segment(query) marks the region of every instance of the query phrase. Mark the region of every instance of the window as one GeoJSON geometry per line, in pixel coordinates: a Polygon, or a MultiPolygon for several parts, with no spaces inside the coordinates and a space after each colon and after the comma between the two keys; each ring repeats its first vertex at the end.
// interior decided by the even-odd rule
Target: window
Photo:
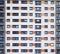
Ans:
{"type": "Polygon", "coordinates": [[[12,43],[12,46],[19,46],[19,44],[17,43],[12,43]]]}
{"type": "Polygon", "coordinates": [[[35,5],[41,5],[41,1],[35,1],[35,5]]]}
{"type": "Polygon", "coordinates": [[[7,49],[7,52],[10,52],[10,49],[7,49]]]}
{"type": "Polygon", "coordinates": [[[7,46],[10,46],[10,43],[7,43],[7,46]]]}
{"type": "Polygon", "coordinates": [[[44,37],[44,40],[48,40],[48,37],[44,37]]]}
{"type": "Polygon", "coordinates": [[[7,22],[10,22],[10,19],[7,19],[7,22]]]}
{"type": "Polygon", "coordinates": [[[57,0],[56,5],[60,5],[60,1],[58,1],[57,0]]]}
{"type": "Polygon", "coordinates": [[[27,19],[21,19],[21,22],[27,22],[27,19]]]}
{"type": "Polygon", "coordinates": [[[54,37],[51,37],[51,40],[54,40],[54,37]]]}
{"type": "Polygon", "coordinates": [[[27,10],[27,7],[21,7],[21,10],[27,10]]]}
{"type": "Polygon", "coordinates": [[[45,7],[45,10],[48,10],[48,7],[45,7]]]}
{"type": "Polygon", "coordinates": [[[21,52],[27,52],[27,49],[21,49],[21,52]]]}
{"type": "Polygon", "coordinates": [[[10,28],[10,25],[7,25],[7,28],[10,28]]]}
{"type": "Polygon", "coordinates": [[[29,28],[33,28],[33,25],[30,25],[29,28]]]}
{"type": "Polygon", "coordinates": [[[29,10],[33,10],[33,7],[30,7],[29,10]]]}
{"type": "Polygon", "coordinates": [[[19,10],[19,7],[12,7],[13,10],[19,10]]]}
{"type": "Polygon", "coordinates": [[[7,13],[7,16],[10,16],[10,13],[7,13]]]}
{"type": "Polygon", "coordinates": [[[41,7],[35,7],[35,11],[41,11],[41,7]]]}
{"type": "Polygon", "coordinates": [[[13,4],[18,4],[19,1],[17,0],[13,0],[13,4]]]}
{"type": "Polygon", "coordinates": [[[29,52],[33,52],[33,49],[29,49],[29,52]]]}
{"type": "Polygon", "coordinates": [[[27,4],[27,1],[21,1],[21,4],[27,4]]]}
{"type": "Polygon", "coordinates": [[[4,0],[0,0],[0,5],[4,5],[4,0]]]}
{"type": "Polygon", "coordinates": [[[21,13],[21,16],[27,16],[27,13],[21,13]]]}
{"type": "Polygon", "coordinates": [[[54,16],[54,13],[51,13],[51,16],[54,16]]]}
{"type": "Polygon", "coordinates": [[[43,14],[46,16],[48,16],[48,13],[43,14]]]}
{"type": "Polygon", "coordinates": [[[12,28],[19,28],[19,25],[12,25],[12,28]]]}
{"type": "Polygon", "coordinates": [[[11,15],[15,16],[19,16],[19,13],[14,13],[11,15]]]}
{"type": "Polygon", "coordinates": [[[54,43],[51,43],[51,47],[54,47],[54,43]]]}
{"type": "Polygon", "coordinates": [[[13,37],[12,40],[19,40],[19,37],[13,37]]]}
{"type": "Polygon", "coordinates": [[[39,35],[40,36],[41,35],[41,31],[35,31],[35,35],[39,35]]]}
{"type": "Polygon", "coordinates": [[[48,49],[45,49],[45,52],[48,52],[48,49]]]}
{"type": "Polygon", "coordinates": [[[33,40],[33,37],[30,37],[30,40],[33,40]]]}
{"type": "Polygon", "coordinates": [[[48,31],[43,32],[46,34],[48,34],[48,31]]]}
{"type": "Polygon", "coordinates": [[[30,4],[33,4],[33,2],[34,1],[30,0],[30,4]]]}
{"type": "Polygon", "coordinates": [[[10,7],[7,7],[7,10],[10,10],[10,7]]]}
{"type": "Polygon", "coordinates": [[[44,43],[45,48],[47,46],[49,45],[46,43],[44,43]]]}
{"type": "Polygon", "coordinates": [[[0,17],[4,17],[5,14],[0,12],[0,17]]]}
{"type": "Polygon", "coordinates": [[[54,25],[51,25],[50,28],[54,28],[54,25]]]}
{"type": "Polygon", "coordinates": [[[51,49],[51,52],[54,52],[54,49],[51,49]]]}
{"type": "Polygon", "coordinates": [[[12,22],[19,22],[19,19],[12,19],[12,22]]]}
{"type": "Polygon", "coordinates": [[[4,23],[4,19],[0,19],[0,23],[4,23]]]}
{"type": "Polygon", "coordinates": [[[7,0],[8,5],[10,2],[10,0],[7,0]]]}
{"type": "Polygon", "coordinates": [[[41,49],[35,49],[35,53],[37,54],[41,53],[41,49]]]}
{"type": "Polygon", "coordinates": [[[45,19],[44,22],[48,22],[48,19],[45,19]]]}
{"type": "Polygon", "coordinates": [[[19,52],[19,49],[12,49],[12,52],[19,52]]]}
{"type": "Polygon", "coordinates": [[[48,4],[48,1],[45,1],[45,4],[48,4]]]}
{"type": "Polygon", "coordinates": [[[27,37],[21,37],[21,40],[27,40],[27,37]]]}
{"type": "Polygon", "coordinates": [[[0,48],[3,48],[4,46],[4,44],[2,43],[0,43],[0,48]]]}
{"type": "Polygon", "coordinates": [[[54,10],[54,7],[51,7],[51,10],[54,10]]]}
{"type": "Polygon", "coordinates": [[[35,29],[41,29],[41,25],[35,25],[35,29]]]}
{"type": "Polygon", "coordinates": [[[27,25],[21,25],[21,28],[27,28],[27,25]]]}
{"type": "Polygon", "coordinates": [[[41,19],[35,19],[35,23],[41,23],[41,19]]]}
{"type": "Polygon", "coordinates": [[[54,19],[51,19],[51,22],[54,22],[54,19]]]}
{"type": "Polygon", "coordinates": [[[27,31],[21,31],[21,34],[27,34],[27,31]]]}
{"type": "Polygon", "coordinates": [[[0,41],[4,41],[4,37],[0,37],[0,41]]]}
{"type": "Polygon", "coordinates": [[[19,31],[12,31],[12,34],[19,34],[19,31]]]}
{"type": "Polygon", "coordinates": [[[33,47],[33,43],[29,43],[30,48],[32,45],[33,47]]]}
{"type": "Polygon", "coordinates": [[[51,31],[51,34],[54,34],[54,31],[51,31]]]}
{"type": "Polygon", "coordinates": [[[33,34],[33,31],[30,31],[29,34],[33,34]]]}
{"type": "Polygon", "coordinates": [[[48,25],[45,25],[45,28],[48,28],[48,25]]]}
{"type": "Polygon", "coordinates": [[[51,1],[51,5],[54,4],[54,1],[51,1]]]}
{"type": "Polygon", "coordinates": [[[29,22],[33,22],[33,19],[29,19],[29,22]]]}
{"type": "Polygon", "coordinates": [[[30,13],[29,16],[33,16],[33,13],[30,13]]]}
{"type": "Polygon", "coordinates": [[[7,40],[10,40],[10,37],[7,37],[7,40]]]}
{"type": "Polygon", "coordinates": [[[35,17],[41,17],[41,13],[35,13],[35,17]]]}
{"type": "Polygon", "coordinates": [[[39,42],[40,40],[41,42],[41,38],[39,37],[35,37],[35,41],[39,42]]]}
{"type": "Polygon", "coordinates": [[[21,46],[27,46],[27,43],[21,43],[21,46]]]}
{"type": "Polygon", "coordinates": [[[10,31],[7,31],[7,34],[10,34],[10,31]]]}

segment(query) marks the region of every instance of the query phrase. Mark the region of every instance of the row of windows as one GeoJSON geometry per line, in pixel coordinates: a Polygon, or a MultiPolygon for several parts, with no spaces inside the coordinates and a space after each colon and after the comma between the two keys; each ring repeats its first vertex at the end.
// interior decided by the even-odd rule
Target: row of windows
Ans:
{"type": "MultiPolygon", "coordinates": [[[[29,11],[30,10],[33,10],[35,8],[35,11],[41,11],[43,9],[41,7],[29,7],[29,11]]],[[[54,10],[54,7],[44,7],[44,10],[54,10]]],[[[12,7],[12,10],[19,10],[20,7],[12,7]]],[[[21,10],[27,10],[28,8],[28,7],[21,7],[21,10]]],[[[10,7],[7,7],[7,10],[10,10],[10,7]]]]}
{"type": "MultiPolygon", "coordinates": [[[[28,31],[12,31],[12,34],[27,34],[28,32],[28,31]]],[[[41,35],[41,31],[30,31],[29,30],[29,34],[34,34],[40,36],[41,35]]],[[[44,34],[54,34],[54,31],[44,31],[44,34]]],[[[11,31],[7,31],[6,34],[10,34],[11,31]]]]}
{"type": "MultiPolygon", "coordinates": [[[[15,46],[13,47],[18,46],[25,46],[25,48],[28,44],[26,43],[12,43],[12,46],[15,46]]],[[[41,44],[42,43],[36,43],[33,45],[33,43],[29,43],[29,47],[30,46],[34,46],[38,48],[38,47],[42,47],[41,44]]],[[[53,47],[54,45],[54,43],[44,43],[45,48],[46,47],[50,46],[53,47]]],[[[10,43],[7,43],[7,46],[10,46],[10,43]]]]}
{"type": "MultiPolygon", "coordinates": [[[[18,21],[25,22],[29,22],[27,21],[31,22],[35,21],[35,23],[40,23],[41,21],[41,19],[28,19],[30,20],[26,19],[20,19],[22,20],[16,19],[12,19],[12,21],[13,22],[20,22],[18,21]]],[[[54,19],[44,19],[44,22],[54,22],[54,19]]],[[[9,19],[7,19],[7,22],[10,22],[11,20],[9,19]]],[[[1,19],[1,21],[2,21],[2,20],[1,19]]]]}
{"type": "MultiPolygon", "coordinates": [[[[33,49],[21,49],[22,54],[24,52],[33,52],[33,49]]],[[[35,53],[41,53],[42,51],[42,49],[35,49],[35,53]]],[[[12,52],[19,52],[19,49],[12,49],[12,52]]],[[[53,49],[51,49],[50,52],[55,52],[55,50],[53,49]]],[[[48,52],[48,49],[44,49],[44,52],[48,52]]],[[[11,50],[9,49],[7,49],[7,52],[11,52],[11,50]]]]}
{"type": "MultiPolygon", "coordinates": [[[[33,0],[28,1],[22,0],[24,1],[21,0],[21,4],[27,4],[29,1],[29,4],[33,4],[33,0]]],[[[42,1],[35,1],[35,5],[41,5],[42,3],[42,1]]],[[[12,3],[14,4],[18,4],[19,2],[19,0],[13,0],[12,3]]],[[[44,4],[48,4],[48,1],[44,1],[44,4]]],[[[50,1],[50,4],[54,4],[54,1],[50,1]]],[[[10,0],[7,0],[8,5],[10,2],[10,0]]]]}
{"type": "MultiPolygon", "coordinates": [[[[47,16],[46,17],[48,16],[48,13],[43,13],[45,14],[39,13],[35,13],[35,17],[47,16]]],[[[33,16],[34,13],[28,13],[30,14],[26,13],[21,13],[21,16],[29,16],[27,15],[32,16],[33,16]]],[[[7,13],[7,16],[11,16],[9,15],[15,16],[19,16],[19,13],[14,13],[10,14],[12,13],[7,13]]],[[[54,13],[51,13],[50,16],[54,16],[54,13]]]]}
{"type": "MultiPolygon", "coordinates": [[[[44,38],[40,37],[35,37],[35,41],[38,42],[39,42],[43,40],[44,40],[48,41],[48,37],[42,37],[44,38]]],[[[22,41],[31,40],[32,42],[33,38],[34,37],[21,37],[21,39],[22,41]]],[[[7,37],[7,40],[19,40],[19,37],[7,37]]],[[[50,37],[50,41],[51,39],[52,41],[55,40],[55,37],[50,37]]],[[[60,38],[57,38],[57,40],[60,40],[60,38]]],[[[3,40],[1,37],[0,40],[3,40]]]]}
{"type": "MultiPolygon", "coordinates": [[[[32,26],[34,25],[21,25],[21,28],[24,28],[22,29],[27,28],[32,28],[37,29],[42,29],[42,26],[40,25],[35,25],[35,28],[32,26]]],[[[12,27],[13,28],[19,28],[19,25],[12,25],[12,27]]],[[[48,25],[44,25],[44,28],[47,28],[45,29],[49,28],[48,25]]],[[[54,25],[50,25],[50,28],[54,28],[54,25]]],[[[10,28],[11,26],[9,25],[7,25],[7,28],[10,28]]],[[[58,28],[60,29],[60,25],[58,28]]]]}

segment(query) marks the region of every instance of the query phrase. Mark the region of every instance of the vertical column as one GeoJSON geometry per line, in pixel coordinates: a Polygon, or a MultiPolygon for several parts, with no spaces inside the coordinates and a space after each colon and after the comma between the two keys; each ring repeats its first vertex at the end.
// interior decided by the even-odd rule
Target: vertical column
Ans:
{"type": "Polygon", "coordinates": [[[56,0],[56,54],[60,54],[60,0],[56,0]]]}
{"type": "Polygon", "coordinates": [[[5,36],[4,31],[5,31],[4,24],[5,24],[4,20],[5,22],[4,18],[5,20],[5,12],[4,14],[5,10],[4,6],[5,8],[4,1],[5,0],[0,0],[0,54],[5,54],[4,50],[5,48],[4,44],[5,46],[5,38],[4,40],[5,36]]]}

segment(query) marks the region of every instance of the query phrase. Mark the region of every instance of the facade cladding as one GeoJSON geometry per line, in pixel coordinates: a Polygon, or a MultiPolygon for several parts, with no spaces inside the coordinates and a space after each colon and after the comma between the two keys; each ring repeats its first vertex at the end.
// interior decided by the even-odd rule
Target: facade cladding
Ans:
{"type": "Polygon", "coordinates": [[[60,54],[60,0],[0,0],[0,54],[60,54]]]}

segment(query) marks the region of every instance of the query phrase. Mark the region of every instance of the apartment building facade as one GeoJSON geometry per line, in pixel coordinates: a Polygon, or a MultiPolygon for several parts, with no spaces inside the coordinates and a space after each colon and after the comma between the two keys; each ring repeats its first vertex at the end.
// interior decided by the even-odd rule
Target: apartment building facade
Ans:
{"type": "MultiPolygon", "coordinates": [[[[60,11],[59,13],[60,9],[60,0],[4,0],[4,3],[3,8],[0,8],[1,11],[3,11],[2,13],[4,13],[4,15],[3,17],[0,11],[0,15],[2,19],[0,19],[0,21],[3,25],[5,27],[1,27],[0,25],[1,28],[3,28],[0,33],[1,34],[4,32],[4,36],[3,34],[1,38],[0,36],[1,41],[1,43],[3,39],[3,44],[0,44],[0,49],[2,45],[3,47],[4,45],[3,50],[1,48],[0,52],[1,50],[1,53],[0,54],[55,54],[60,54],[60,29],[59,31],[60,27],[60,11]],[[5,52],[3,53],[2,53],[2,51],[5,52]],[[3,32],[2,31],[3,29],[3,32]]],[[[2,2],[0,4],[3,2],[3,0],[1,0],[2,2]]]]}

